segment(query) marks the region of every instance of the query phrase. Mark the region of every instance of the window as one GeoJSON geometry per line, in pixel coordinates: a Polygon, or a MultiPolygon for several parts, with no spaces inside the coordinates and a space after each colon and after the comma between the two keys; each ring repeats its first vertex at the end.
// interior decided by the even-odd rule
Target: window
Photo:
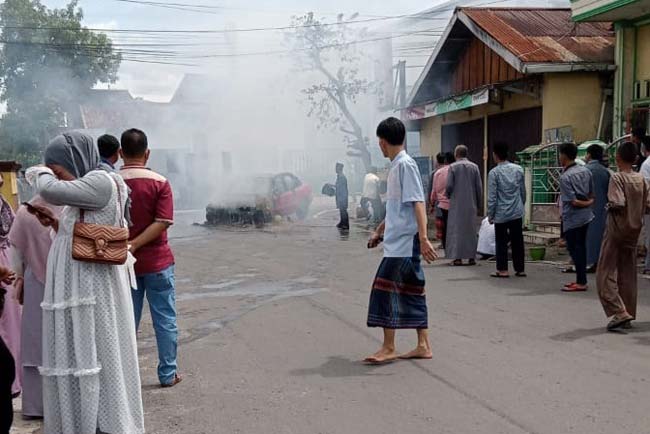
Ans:
{"type": "Polygon", "coordinates": [[[284,182],[287,189],[288,190],[294,190],[298,188],[301,184],[300,180],[293,175],[289,174],[285,174],[284,177],[284,182]]]}

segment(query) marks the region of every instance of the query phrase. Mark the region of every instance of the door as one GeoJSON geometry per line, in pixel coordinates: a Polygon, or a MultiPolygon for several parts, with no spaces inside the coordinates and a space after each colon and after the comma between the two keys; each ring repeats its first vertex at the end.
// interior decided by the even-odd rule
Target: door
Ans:
{"type": "Polygon", "coordinates": [[[482,118],[477,120],[457,124],[445,125],[442,128],[442,152],[454,152],[455,147],[462,144],[468,147],[468,159],[478,165],[481,173],[481,179],[483,179],[483,172],[484,126],[484,122],[482,118]]]}
{"type": "Polygon", "coordinates": [[[516,153],[530,146],[540,144],[542,137],[542,107],[515,111],[495,115],[488,117],[488,165],[490,170],[495,165],[492,154],[495,143],[504,142],[509,145],[510,153],[509,157],[513,162],[516,153]]]}
{"type": "MultiPolygon", "coordinates": [[[[454,148],[458,145],[462,144],[468,147],[468,159],[478,165],[483,185],[483,195],[485,198],[484,166],[483,162],[484,148],[484,122],[482,118],[477,120],[456,124],[444,125],[442,129],[442,148],[443,152],[454,152],[454,148]]],[[[483,214],[483,204],[478,211],[479,215],[483,214]]]]}

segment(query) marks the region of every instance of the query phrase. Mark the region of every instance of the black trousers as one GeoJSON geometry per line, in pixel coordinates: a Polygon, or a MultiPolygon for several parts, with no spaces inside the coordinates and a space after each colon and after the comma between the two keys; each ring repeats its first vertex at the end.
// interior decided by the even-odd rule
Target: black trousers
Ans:
{"type": "Polygon", "coordinates": [[[574,263],[574,266],[576,270],[576,283],[582,285],[587,285],[587,279],[586,271],[587,263],[587,232],[589,224],[577,228],[566,230],[564,237],[566,241],[567,248],[574,263]]]}
{"type": "Polygon", "coordinates": [[[340,221],[337,227],[344,229],[349,229],[349,217],[347,209],[340,209],[340,221]]]}
{"type": "Polygon", "coordinates": [[[442,241],[441,239],[443,249],[447,248],[446,247],[447,233],[448,218],[449,214],[449,210],[447,210],[440,208],[441,214],[441,219],[443,223],[442,234],[442,241]]]}
{"type": "Polygon", "coordinates": [[[525,271],[525,254],[523,234],[523,222],[521,218],[513,220],[503,223],[495,223],[496,252],[497,266],[497,270],[503,272],[508,272],[508,244],[511,243],[513,265],[515,272],[521,273],[525,271]]]}

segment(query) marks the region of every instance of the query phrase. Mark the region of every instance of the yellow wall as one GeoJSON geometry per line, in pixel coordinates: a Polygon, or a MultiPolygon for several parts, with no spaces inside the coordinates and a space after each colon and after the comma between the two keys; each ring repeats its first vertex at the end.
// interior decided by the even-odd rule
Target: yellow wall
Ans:
{"type": "Polygon", "coordinates": [[[423,119],[421,130],[421,144],[423,154],[433,156],[441,151],[442,126],[474,120],[495,114],[536,107],[543,105],[541,142],[543,138],[544,130],[572,125],[574,138],[578,142],[596,139],[602,101],[602,93],[600,79],[598,73],[584,72],[545,74],[540,100],[527,95],[511,94],[504,96],[503,107],[493,104],[485,104],[474,108],[470,111],[459,111],[439,116],[423,119]]]}
{"type": "Polygon", "coordinates": [[[647,25],[638,27],[637,32],[637,71],[636,76],[637,80],[650,80],[650,25],[647,25]]]}
{"type": "Polygon", "coordinates": [[[17,210],[18,206],[18,196],[17,179],[16,172],[1,172],[2,177],[4,181],[3,185],[0,188],[0,194],[7,200],[14,210],[17,210]]]}
{"type": "Polygon", "coordinates": [[[542,93],[543,105],[543,130],[568,126],[572,127],[574,139],[577,143],[596,139],[602,103],[602,93],[600,79],[597,73],[572,73],[558,73],[546,74],[542,93]]]}

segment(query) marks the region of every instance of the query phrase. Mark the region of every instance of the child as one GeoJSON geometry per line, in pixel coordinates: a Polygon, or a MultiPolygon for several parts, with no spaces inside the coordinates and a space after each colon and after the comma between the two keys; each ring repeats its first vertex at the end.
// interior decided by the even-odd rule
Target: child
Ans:
{"type": "Polygon", "coordinates": [[[366,362],[374,364],[390,362],[400,357],[395,347],[395,329],[417,329],[418,341],[416,349],[401,357],[407,359],[432,359],[432,353],[428,338],[428,314],[424,291],[425,283],[424,274],[420,264],[420,253],[428,263],[437,259],[437,255],[427,236],[427,222],[425,198],[418,166],[412,158],[406,154],[404,147],[405,128],[402,122],[395,118],[388,118],[380,123],[377,129],[379,144],[384,156],[391,160],[388,184],[385,219],[369,239],[368,248],[375,248],[383,239],[384,245],[384,257],[377,273],[371,293],[367,325],[371,327],[382,327],[384,331],[384,341],[380,351],[366,358],[366,362]]]}
{"type": "Polygon", "coordinates": [[[636,268],[637,242],[643,225],[644,215],[650,207],[648,185],[642,175],[632,170],[637,157],[637,146],[630,142],[626,142],[617,149],[616,159],[619,172],[611,176],[608,193],[608,208],[607,225],[597,269],[597,283],[600,300],[607,317],[613,317],[606,328],[611,331],[620,328],[628,328],[636,316],[637,292],[637,272],[636,268]]]}

